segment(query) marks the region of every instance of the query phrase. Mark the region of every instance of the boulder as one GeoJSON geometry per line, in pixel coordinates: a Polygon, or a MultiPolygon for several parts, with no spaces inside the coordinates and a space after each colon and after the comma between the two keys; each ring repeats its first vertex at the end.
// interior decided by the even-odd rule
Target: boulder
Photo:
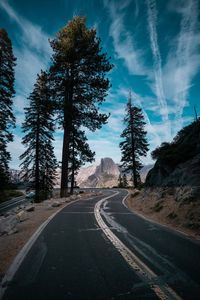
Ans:
{"type": "Polygon", "coordinates": [[[22,210],[20,211],[16,214],[17,219],[20,221],[18,222],[22,222],[26,220],[27,218],[28,220],[28,216],[26,211],[22,210]]]}
{"type": "Polygon", "coordinates": [[[70,197],[70,201],[71,199],[72,201],[77,199],[77,195],[71,195],[70,197]]]}
{"type": "Polygon", "coordinates": [[[10,234],[17,232],[16,226],[19,222],[19,220],[16,215],[11,215],[9,216],[0,218],[0,235],[7,234],[9,235],[10,234]]]}
{"type": "Polygon", "coordinates": [[[35,206],[34,205],[30,205],[26,207],[26,211],[29,212],[31,212],[35,210],[35,206]]]}
{"type": "Polygon", "coordinates": [[[62,204],[60,202],[56,201],[55,201],[50,205],[53,207],[58,207],[62,204]]]}

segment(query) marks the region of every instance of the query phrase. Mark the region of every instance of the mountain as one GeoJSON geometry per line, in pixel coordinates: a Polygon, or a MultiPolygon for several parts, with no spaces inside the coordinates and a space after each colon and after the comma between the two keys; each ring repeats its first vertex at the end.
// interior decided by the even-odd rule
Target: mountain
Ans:
{"type": "MultiPolygon", "coordinates": [[[[94,165],[89,166],[81,168],[78,173],[76,177],[76,183],[80,188],[89,187],[93,188],[98,187],[110,187],[117,186],[118,182],[119,174],[123,173],[119,165],[114,162],[111,158],[105,157],[107,158],[102,158],[100,164],[96,166],[94,165]]],[[[13,183],[17,183],[20,181],[19,170],[14,170],[10,170],[10,175],[13,183]]],[[[154,166],[152,165],[147,165],[142,168],[140,173],[142,182],[144,182],[147,174],[149,170],[154,166]]],[[[57,177],[55,180],[55,188],[60,188],[61,170],[57,168],[57,177]]],[[[130,181],[131,177],[130,173],[126,173],[128,181],[130,181]]]]}
{"type": "Polygon", "coordinates": [[[103,187],[109,187],[116,186],[118,183],[118,179],[120,172],[118,167],[111,158],[102,158],[100,164],[101,165],[88,167],[86,168],[82,168],[79,172],[76,178],[77,185],[81,187],[96,187],[100,188],[103,187]]]}
{"type": "MultiPolygon", "coordinates": [[[[110,187],[117,186],[118,182],[119,174],[123,173],[121,169],[118,164],[115,163],[112,159],[107,157],[108,158],[102,158],[100,164],[97,166],[92,166],[85,168],[81,168],[76,178],[77,185],[81,187],[110,187]]],[[[147,174],[149,170],[154,166],[150,164],[145,166],[141,169],[140,176],[141,174],[141,180],[144,182],[147,174]]],[[[127,173],[127,178],[129,182],[131,179],[131,175],[127,173]]]]}

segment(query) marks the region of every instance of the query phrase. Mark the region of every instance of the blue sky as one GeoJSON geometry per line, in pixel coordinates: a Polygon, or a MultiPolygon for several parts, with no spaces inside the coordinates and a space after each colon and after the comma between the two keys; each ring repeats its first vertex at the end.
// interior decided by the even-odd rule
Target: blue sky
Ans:
{"type": "MultiPolygon", "coordinates": [[[[171,141],[177,132],[183,126],[189,124],[194,118],[194,104],[200,115],[200,0],[99,0],[36,0],[32,1],[18,0],[0,0],[0,26],[6,29],[13,43],[14,53],[17,58],[16,77],[16,95],[14,99],[14,110],[17,121],[17,125],[14,131],[14,141],[8,145],[12,156],[10,168],[18,168],[19,162],[18,156],[25,150],[21,144],[22,133],[20,128],[24,118],[24,107],[28,106],[27,98],[33,88],[37,73],[48,68],[52,52],[48,42],[48,38],[53,38],[58,31],[75,15],[83,15],[87,17],[87,26],[97,28],[97,34],[101,38],[103,48],[111,58],[115,67],[109,75],[112,85],[107,98],[102,107],[102,111],[112,113],[108,123],[99,130],[93,133],[86,130],[90,146],[96,153],[96,163],[102,157],[112,157],[116,163],[120,161],[119,136],[124,127],[123,122],[124,110],[128,95],[128,90],[132,89],[133,102],[142,108],[145,115],[147,135],[151,151],[163,141],[171,141]]],[[[55,153],[59,160],[61,156],[62,140],[62,131],[55,133],[55,153]]],[[[146,164],[151,162],[150,150],[148,156],[142,161],[146,164]]]]}

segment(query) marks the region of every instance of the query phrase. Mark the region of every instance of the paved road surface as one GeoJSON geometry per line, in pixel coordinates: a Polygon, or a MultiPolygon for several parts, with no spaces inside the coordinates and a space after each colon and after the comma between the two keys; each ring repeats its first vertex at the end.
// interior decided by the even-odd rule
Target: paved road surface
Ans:
{"type": "Polygon", "coordinates": [[[13,198],[10,200],[4,202],[0,204],[0,214],[2,214],[10,210],[11,210],[16,207],[31,201],[30,199],[25,198],[25,196],[18,196],[20,197],[13,198]]]}
{"type": "Polygon", "coordinates": [[[28,253],[12,279],[8,284],[4,294],[3,300],[33,300],[48,299],[52,300],[71,299],[176,299],[199,299],[200,291],[200,246],[199,242],[191,240],[164,227],[151,223],[131,212],[122,204],[122,200],[126,194],[126,191],[102,190],[103,195],[94,197],[90,199],[73,203],[61,210],[44,229],[28,253]],[[101,199],[112,196],[108,199],[101,199]]]}

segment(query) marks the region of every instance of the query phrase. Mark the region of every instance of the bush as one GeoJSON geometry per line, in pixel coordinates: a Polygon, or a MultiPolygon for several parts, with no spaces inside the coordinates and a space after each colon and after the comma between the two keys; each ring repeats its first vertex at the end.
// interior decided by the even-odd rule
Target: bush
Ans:
{"type": "Polygon", "coordinates": [[[173,212],[169,213],[167,217],[171,219],[175,219],[177,216],[177,214],[173,212]]]}
{"type": "Polygon", "coordinates": [[[157,202],[153,208],[154,211],[157,212],[161,211],[163,208],[163,202],[161,201],[159,202],[157,202]]]}

